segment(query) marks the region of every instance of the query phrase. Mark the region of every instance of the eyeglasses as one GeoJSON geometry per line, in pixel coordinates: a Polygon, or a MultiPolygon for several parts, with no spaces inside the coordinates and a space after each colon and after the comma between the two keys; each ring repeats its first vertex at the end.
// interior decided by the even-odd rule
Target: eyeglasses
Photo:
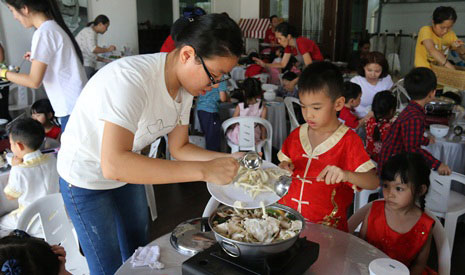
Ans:
{"type": "Polygon", "coordinates": [[[213,86],[219,83],[229,80],[231,77],[229,73],[224,75],[223,76],[220,80],[216,80],[211,74],[207,68],[204,62],[202,57],[198,55],[197,55],[200,60],[203,67],[206,73],[209,78],[211,83],[210,82],[209,86],[213,86]]]}

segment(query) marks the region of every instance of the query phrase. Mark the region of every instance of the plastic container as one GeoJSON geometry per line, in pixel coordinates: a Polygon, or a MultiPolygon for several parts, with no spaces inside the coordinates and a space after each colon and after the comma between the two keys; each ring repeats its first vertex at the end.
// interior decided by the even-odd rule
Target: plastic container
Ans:
{"type": "Polygon", "coordinates": [[[430,130],[431,134],[437,138],[442,138],[446,136],[448,134],[449,130],[449,126],[444,125],[440,124],[431,124],[430,126],[430,130]]]}
{"type": "Polygon", "coordinates": [[[402,263],[396,260],[389,258],[380,258],[372,261],[369,265],[369,271],[370,275],[409,275],[410,273],[408,268],[402,263]]]}

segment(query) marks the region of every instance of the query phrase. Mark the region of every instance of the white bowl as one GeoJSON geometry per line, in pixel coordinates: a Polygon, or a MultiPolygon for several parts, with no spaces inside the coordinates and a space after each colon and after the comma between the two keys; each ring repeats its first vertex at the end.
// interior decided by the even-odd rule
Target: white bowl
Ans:
{"type": "Polygon", "coordinates": [[[278,90],[278,86],[273,84],[262,84],[261,86],[262,90],[266,91],[265,92],[269,91],[273,91],[274,92],[278,90]]]}
{"type": "Polygon", "coordinates": [[[449,126],[444,125],[440,124],[431,124],[430,126],[430,130],[431,134],[437,138],[442,138],[446,136],[448,134],[449,130],[449,126]]]}
{"type": "Polygon", "coordinates": [[[268,91],[263,94],[265,100],[267,101],[271,101],[275,100],[276,96],[276,93],[273,91],[268,91]]]}
{"type": "Polygon", "coordinates": [[[380,258],[374,260],[370,262],[369,267],[369,271],[370,275],[406,275],[410,274],[409,269],[402,263],[396,260],[388,258],[380,258]]]}

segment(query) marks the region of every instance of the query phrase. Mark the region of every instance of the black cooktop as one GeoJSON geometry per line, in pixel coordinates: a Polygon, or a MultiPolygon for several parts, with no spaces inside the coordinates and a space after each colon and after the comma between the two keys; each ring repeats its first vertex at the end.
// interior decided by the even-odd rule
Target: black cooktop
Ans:
{"type": "Polygon", "coordinates": [[[182,274],[188,275],[211,274],[234,275],[254,274],[261,275],[271,275],[273,274],[288,275],[302,274],[317,260],[319,252],[319,245],[304,238],[299,238],[291,248],[279,254],[268,257],[262,260],[247,260],[231,257],[224,252],[218,243],[206,250],[201,252],[185,261],[182,265],[182,274]]]}

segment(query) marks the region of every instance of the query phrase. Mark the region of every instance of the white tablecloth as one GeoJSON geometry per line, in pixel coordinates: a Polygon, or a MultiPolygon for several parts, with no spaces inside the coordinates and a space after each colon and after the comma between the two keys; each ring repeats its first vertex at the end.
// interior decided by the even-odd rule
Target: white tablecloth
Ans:
{"type": "Polygon", "coordinates": [[[429,151],[434,157],[449,166],[453,171],[458,173],[465,174],[465,136],[459,137],[454,137],[454,135],[450,133],[449,135],[444,138],[435,139],[437,143],[426,146],[425,149],[429,151]]]}
{"type": "MultiPolygon", "coordinates": [[[[388,257],[383,252],[361,239],[345,232],[319,224],[307,223],[305,228],[301,236],[305,236],[309,240],[319,244],[320,246],[319,255],[317,260],[305,274],[317,274],[321,275],[330,274],[369,274],[368,267],[369,263],[375,259],[388,257]]],[[[165,264],[165,269],[161,270],[153,270],[148,267],[144,267],[132,268],[128,260],[121,266],[115,274],[123,275],[124,274],[146,275],[153,274],[181,274],[181,263],[189,258],[176,252],[171,246],[169,242],[170,234],[166,234],[152,242],[151,245],[156,244],[160,246],[161,256],[160,261],[165,264]]]]}

